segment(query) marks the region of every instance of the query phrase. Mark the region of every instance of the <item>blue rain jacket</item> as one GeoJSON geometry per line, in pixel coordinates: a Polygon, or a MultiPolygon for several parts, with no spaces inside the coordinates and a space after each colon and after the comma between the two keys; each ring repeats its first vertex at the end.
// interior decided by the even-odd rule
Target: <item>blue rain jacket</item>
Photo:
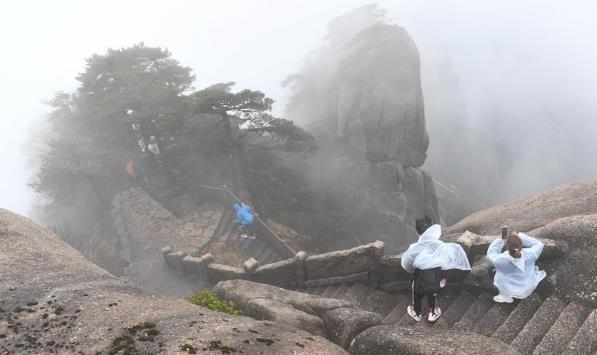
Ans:
{"type": "Polygon", "coordinates": [[[407,251],[402,255],[401,262],[402,267],[411,274],[416,269],[425,270],[439,267],[443,270],[457,269],[464,270],[471,270],[470,265],[466,254],[460,245],[453,243],[446,243],[439,240],[441,233],[441,226],[436,224],[428,228],[419,238],[418,242],[410,245],[407,251]]]}
{"type": "Polygon", "coordinates": [[[521,258],[513,258],[507,250],[502,252],[505,242],[500,238],[493,241],[490,245],[487,252],[487,256],[497,270],[494,278],[494,284],[503,296],[521,299],[528,297],[535,289],[541,280],[546,277],[545,271],[540,271],[535,263],[541,254],[543,249],[543,243],[523,233],[519,233],[523,246],[521,258]]]}
{"type": "Polygon", "coordinates": [[[251,207],[245,204],[241,205],[237,203],[235,203],[233,207],[235,209],[236,213],[236,218],[235,222],[238,224],[243,225],[249,225],[253,223],[254,217],[254,216],[251,211],[251,207]]]}

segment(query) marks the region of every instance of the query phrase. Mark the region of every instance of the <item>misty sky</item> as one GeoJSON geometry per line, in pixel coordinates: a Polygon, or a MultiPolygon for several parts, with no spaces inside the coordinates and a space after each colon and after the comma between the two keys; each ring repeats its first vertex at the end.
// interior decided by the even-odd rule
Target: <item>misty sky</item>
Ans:
{"type": "MultiPolygon", "coordinates": [[[[76,88],[75,76],[84,69],[85,59],[93,53],[103,53],[109,47],[120,48],[144,41],[147,45],[167,47],[182,64],[193,68],[197,77],[196,88],[223,81],[236,81],[239,88],[259,89],[276,99],[275,114],[283,115],[284,92],[279,83],[296,70],[308,52],[321,44],[329,20],[371,1],[337,0],[267,1],[263,0],[211,1],[111,1],[14,1],[5,3],[0,14],[0,38],[2,45],[2,58],[0,68],[0,161],[2,168],[0,207],[26,214],[32,197],[26,185],[30,175],[22,151],[31,127],[48,109],[41,103],[57,90],[72,91],[76,88]]],[[[596,5],[589,1],[452,1],[395,0],[376,2],[389,11],[389,18],[406,28],[420,47],[423,65],[422,76],[427,75],[425,64],[433,54],[448,58],[454,75],[458,77],[468,118],[483,126],[487,111],[495,109],[497,116],[509,116],[509,123],[541,110],[555,110],[558,115],[574,114],[585,116],[586,126],[577,129],[595,128],[597,85],[596,5]]]]}

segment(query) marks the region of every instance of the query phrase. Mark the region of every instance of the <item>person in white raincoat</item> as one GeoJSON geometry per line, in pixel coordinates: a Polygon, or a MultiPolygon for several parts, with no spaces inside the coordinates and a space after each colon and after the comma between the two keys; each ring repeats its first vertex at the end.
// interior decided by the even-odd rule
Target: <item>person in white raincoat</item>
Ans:
{"type": "Polygon", "coordinates": [[[407,307],[407,313],[418,322],[421,318],[421,302],[424,296],[427,296],[429,308],[428,321],[436,321],[441,315],[441,308],[437,301],[437,293],[445,284],[445,271],[453,269],[466,270],[471,270],[470,265],[466,254],[460,245],[453,243],[446,243],[438,239],[441,237],[441,225],[435,224],[428,228],[420,235],[419,240],[415,243],[410,245],[407,251],[402,255],[401,264],[404,269],[410,273],[414,273],[414,278],[411,284],[412,288],[412,304],[407,307]]]}
{"type": "Polygon", "coordinates": [[[539,241],[523,233],[516,232],[512,232],[505,242],[507,250],[502,252],[504,245],[504,239],[500,238],[492,242],[489,247],[487,252],[487,256],[496,269],[496,273],[494,277],[494,284],[499,291],[498,295],[494,297],[495,301],[501,303],[512,303],[514,298],[523,299],[529,296],[536,288],[540,281],[546,277],[545,271],[540,271],[535,263],[541,254],[543,249],[543,244],[539,241]]]}

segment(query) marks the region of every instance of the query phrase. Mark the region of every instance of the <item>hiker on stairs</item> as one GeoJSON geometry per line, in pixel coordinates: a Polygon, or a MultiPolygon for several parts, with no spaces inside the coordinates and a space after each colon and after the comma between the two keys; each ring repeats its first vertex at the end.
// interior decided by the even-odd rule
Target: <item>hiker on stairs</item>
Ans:
{"type": "Polygon", "coordinates": [[[233,206],[236,212],[236,218],[235,222],[239,225],[240,237],[244,239],[244,238],[255,239],[256,237],[253,228],[254,215],[251,210],[251,206],[247,204],[242,203],[242,204],[235,203],[233,206]]]}
{"type": "Polygon", "coordinates": [[[540,271],[535,263],[541,254],[543,249],[543,243],[523,233],[514,231],[506,239],[500,238],[493,241],[488,248],[487,257],[495,267],[496,271],[493,282],[499,291],[498,295],[494,297],[495,301],[501,303],[512,303],[514,298],[523,299],[529,296],[546,276],[545,271],[540,271]],[[502,252],[505,243],[507,250],[502,252]]]}
{"type": "Polygon", "coordinates": [[[435,322],[441,315],[441,308],[437,301],[439,291],[445,286],[447,270],[455,269],[464,270],[470,270],[470,265],[466,254],[460,245],[453,243],[445,243],[439,240],[441,236],[441,225],[435,224],[429,227],[429,223],[417,225],[417,231],[420,235],[418,241],[410,246],[406,252],[402,255],[401,264],[406,271],[415,274],[411,283],[412,293],[412,303],[407,308],[407,314],[417,322],[421,320],[422,299],[426,296],[428,305],[428,321],[435,322]]]}

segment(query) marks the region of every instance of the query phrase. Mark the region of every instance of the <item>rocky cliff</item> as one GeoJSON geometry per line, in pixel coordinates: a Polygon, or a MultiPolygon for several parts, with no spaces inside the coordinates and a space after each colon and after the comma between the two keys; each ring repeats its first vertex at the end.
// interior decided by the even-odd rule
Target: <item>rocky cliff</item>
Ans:
{"type": "Polygon", "coordinates": [[[0,211],[0,353],[86,353],[105,354],[128,353],[225,353],[229,352],[295,354],[342,354],[343,350],[326,340],[284,324],[271,321],[259,321],[241,316],[236,317],[211,311],[177,299],[158,297],[130,286],[87,260],[55,235],[44,230],[27,219],[5,210],[0,211]]]}
{"type": "Polygon", "coordinates": [[[526,198],[501,204],[492,208],[472,214],[447,229],[446,234],[468,231],[479,234],[492,235],[499,234],[500,226],[507,225],[512,229],[526,232],[536,237],[567,241],[570,246],[570,252],[567,257],[560,260],[556,263],[543,265],[549,271],[553,271],[550,280],[555,286],[557,293],[565,299],[579,301],[597,307],[597,276],[594,271],[597,267],[597,182],[572,183],[559,186],[543,193],[530,196],[526,198]]]}
{"type": "Polygon", "coordinates": [[[337,62],[332,78],[318,76],[309,79],[312,85],[325,88],[325,95],[311,99],[307,104],[320,110],[312,114],[319,119],[308,128],[317,140],[320,148],[316,155],[299,162],[278,156],[276,163],[284,167],[267,186],[269,191],[261,196],[264,208],[278,219],[306,234],[318,233],[326,238],[343,242],[328,249],[342,248],[381,239],[389,250],[400,251],[408,241],[416,239],[415,220],[428,216],[437,223],[441,223],[439,206],[433,181],[430,175],[420,168],[426,160],[429,140],[426,128],[420,73],[420,62],[417,47],[407,31],[402,27],[381,22],[364,29],[342,45],[344,50],[333,53],[334,58],[325,58],[337,62]],[[321,230],[315,231],[303,225],[317,225],[321,230]],[[296,181],[303,186],[297,187],[292,184],[296,181]]]}

